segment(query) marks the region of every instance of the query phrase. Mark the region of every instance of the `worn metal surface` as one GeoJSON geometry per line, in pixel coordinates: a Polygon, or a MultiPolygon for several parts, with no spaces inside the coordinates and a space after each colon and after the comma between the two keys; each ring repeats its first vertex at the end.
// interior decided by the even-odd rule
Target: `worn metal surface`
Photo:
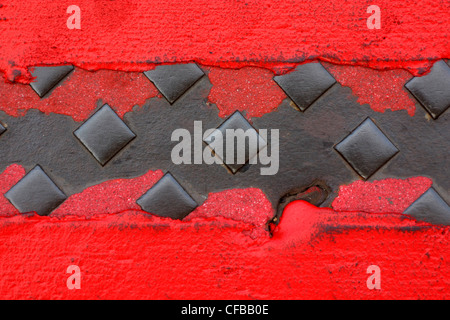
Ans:
{"type": "MultiPolygon", "coordinates": [[[[275,208],[282,197],[292,189],[305,187],[318,180],[330,187],[331,195],[322,205],[329,206],[339,186],[360,179],[359,175],[336,150],[341,142],[355,130],[365,119],[376,126],[392,142],[390,154],[381,161],[374,161],[380,156],[378,148],[372,148],[368,137],[362,137],[355,146],[360,151],[364,149],[364,157],[358,159],[366,164],[372,160],[376,163],[364,177],[370,176],[369,181],[386,178],[405,178],[417,176],[426,176],[432,178],[434,187],[448,203],[449,199],[448,155],[450,130],[448,123],[450,115],[445,112],[437,119],[428,119],[425,109],[417,107],[417,116],[411,117],[404,111],[379,113],[359,104],[348,89],[336,83],[321,96],[304,112],[299,112],[288,97],[276,111],[250,120],[255,129],[278,129],[280,134],[279,145],[279,170],[275,175],[265,176],[260,174],[261,163],[248,164],[233,174],[217,164],[174,164],[171,159],[171,152],[177,142],[171,141],[172,131],[181,128],[187,129],[193,137],[194,121],[202,121],[203,130],[220,127],[224,120],[218,117],[218,109],[207,100],[211,85],[207,77],[203,77],[172,104],[164,99],[152,98],[144,105],[124,115],[123,120],[136,137],[119,151],[103,166],[93,157],[73,134],[91,122],[92,118],[83,125],[66,116],[54,114],[45,115],[35,109],[18,118],[1,113],[0,120],[7,128],[0,138],[1,157],[0,171],[13,163],[22,165],[29,170],[37,164],[50,173],[56,184],[68,195],[81,192],[88,187],[110,179],[136,177],[150,170],[160,169],[166,172],[170,171],[198,204],[203,203],[209,193],[228,189],[253,187],[262,189],[275,208]]],[[[99,100],[97,109],[101,110],[103,104],[99,100]]],[[[270,138],[267,147],[270,151],[271,143],[270,138]]]]}

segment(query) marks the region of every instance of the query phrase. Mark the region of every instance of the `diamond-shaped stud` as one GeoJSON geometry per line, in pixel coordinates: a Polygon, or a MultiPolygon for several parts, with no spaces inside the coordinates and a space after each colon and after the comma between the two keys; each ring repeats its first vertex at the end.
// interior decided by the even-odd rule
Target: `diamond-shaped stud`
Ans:
{"type": "Polygon", "coordinates": [[[4,133],[6,130],[6,129],[0,122],[0,135],[4,133]]]}
{"type": "Polygon", "coordinates": [[[370,118],[368,118],[350,134],[345,139],[335,146],[335,148],[359,175],[365,179],[367,179],[372,175],[393,157],[399,151],[395,146],[376,125],[370,118]]]}
{"type": "Polygon", "coordinates": [[[259,152],[267,146],[266,142],[238,110],[236,111],[227,119],[214,131],[210,135],[203,140],[214,152],[216,157],[218,157],[231,171],[234,174],[250,160],[254,158],[259,152]],[[233,144],[234,146],[231,151],[227,146],[233,144]],[[215,142],[220,141],[219,145],[215,142]],[[229,139],[235,140],[230,142],[229,139]]]}
{"type": "Polygon", "coordinates": [[[433,224],[450,225],[450,207],[434,189],[435,188],[430,188],[409,207],[404,211],[404,214],[410,215],[418,220],[425,221],[433,224]]]}
{"type": "Polygon", "coordinates": [[[64,65],[66,66],[44,67],[34,67],[34,69],[31,73],[33,77],[36,77],[35,81],[30,83],[30,84],[33,89],[41,98],[44,96],[52,89],[71,72],[75,68],[71,65],[64,65]]]}
{"type": "Polygon", "coordinates": [[[5,194],[5,196],[21,213],[34,212],[40,215],[48,215],[66,199],[67,197],[39,166],[37,166],[24,177],[5,194]]]}
{"type": "Polygon", "coordinates": [[[282,76],[275,76],[274,81],[278,84],[301,111],[305,111],[310,106],[333,85],[336,81],[320,63],[309,63],[307,64],[299,65],[294,71],[282,76]]]}
{"type": "Polygon", "coordinates": [[[179,98],[203,76],[204,72],[194,63],[187,64],[165,65],[159,66],[152,70],[143,73],[149,78],[168,101],[172,104],[179,98]]]}
{"type": "Polygon", "coordinates": [[[442,60],[435,62],[428,75],[420,77],[415,77],[405,84],[405,86],[431,115],[435,120],[450,107],[450,67],[442,60]]]}
{"type": "Polygon", "coordinates": [[[197,203],[192,198],[171,174],[167,173],[151,188],[141,197],[137,200],[137,204],[145,211],[162,217],[168,217],[174,219],[182,219],[195,209],[197,207],[197,203]]]}
{"type": "Polygon", "coordinates": [[[129,128],[111,108],[109,105],[106,104],[100,109],[73,133],[91,153],[101,165],[104,165],[131,141],[137,136],[129,129],[129,128]]]}

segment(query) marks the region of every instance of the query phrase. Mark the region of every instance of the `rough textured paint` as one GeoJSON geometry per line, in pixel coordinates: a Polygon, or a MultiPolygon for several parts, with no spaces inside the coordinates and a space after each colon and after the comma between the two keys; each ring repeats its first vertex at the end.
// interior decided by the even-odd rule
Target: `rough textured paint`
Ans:
{"type": "Polygon", "coordinates": [[[351,88],[354,95],[358,97],[359,104],[368,104],[374,111],[383,112],[389,109],[393,111],[402,110],[407,110],[409,115],[414,116],[415,112],[415,100],[409,95],[404,87],[405,83],[412,78],[412,74],[407,71],[399,69],[395,70],[375,70],[370,68],[351,66],[334,65],[329,63],[323,63],[324,66],[340,84],[351,88]]]}
{"type": "Polygon", "coordinates": [[[0,195],[1,193],[0,200],[0,216],[9,216],[18,214],[19,212],[3,195],[25,176],[25,169],[21,166],[16,164],[12,164],[7,168],[0,174],[0,195]]]}
{"type": "MultiPolygon", "coordinates": [[[[94,72],[86,71],[78,68],[52,90],[51,97],[41,99],[28,85],[14,84],[0,81],[0,109],[13,116],[22,116],[30,109],[38,109],[46,114],[53,113],[69,115],[76,121],[86,120],[98,106],[107,102],[117,113],[121,117],[135,106],[141,106],[149,99],[162,96],[151,82],[142,73],[101,70],[94,72]]],[[[239,69],[226,69],[214,67],[204,67],[213,86],[208,97],[209,101],[217,106],[219,110],[219,116],[224,118],[230,115],[236,110],[244,111],[247,117],[260,117],[267,113],[274,112],[286,97],[285,93],[273,80],[274,73],[268,69],[253,67],[246,67],[239,69]]],[[[368,104],[374,111],[383,112],[388,109],[395,111],[405,109],[413,117],[415,109],[415,102],[406,91],[403,86],[412,76],[409,72],[402,70],[381,71],[364,67],[344,66],[322,63],[341,85],[350,87],[360,104],[368,104]]]]}
{"type": "Polygon", "coordinates": [[[266,233],[267,223],[274,217],[275,213],[270,202],[262,191],[256,188],[248,188],[246,189],[239,189],[225,190],[221,192],[210,193],[206,201],[200,206],[186,217],[183,221],[191,221],[197,218],[214,218],[221,217],[254,225],[256,227],[250,233],[251,237],[256,237],[266,233]]]}
{"type": "Polygon", "coordinates": [[[262,227],[272,218],[274,213],[270,203],[261,190],[254,188],[249,188],[247,189],[239,189],[225,190],[221,192],[214,193],[210,193],[207,200],[199,207],[186,217],[184,220],[189,221],[196,218],[205,218],[222,217],[243,222],[252,224],[258,227],[262,227]]]}
{"type": "MultiPolygon", "coordinates": [[[[188,221],[171,221],[132,211],[114,214],[99,214],[99,208],[112,212],[132,205],[131,195],[122,198],[123,188],[137,190],[153,184],[160,173],[151,172],[135,179],[118,179],[93,186],[67,200],[65,209],[80,216],[43,217],[20,215],[0,218],[0,297],[4,299],[78,299],[82,298],[139,299],[294,299],[305,298],[412,299],[449,298],[449,228],[420,223],[399,214],[378,214],[377,211],[401,212],[432,184],[428,178],[358,182],[343,187],[333,204],[338,212],[328,209],[319,209],[303,202],[292,203],[285,210],[280,224],[271,239],[263,223],[268,217],[267,204],[260,190],[230,190],[210,195],[204,206],[197,209],[188,221]],[[73,264],[80,265],[82,274],[82,290],[68,290],[66,268],[73,264]],[[381,290],[367,290],[367,267],[373,264],[380,266],[382,273],[381,290]],[[82,215],[81,208],[91,216],[89,221],[82,215]]],[[[32,80],[26,68],[33,65],[53,65],[70,63],[89,70],[108,69],[130,71],[143,71],[153,68],[155,63],[193,61],[207,65],[232,68],[255,66],[267,68],[277,74],[288,71],[298,63],[319,59],[325,61],[384,69],[406,69],[415,75],[424,74],[435,60],[450,57],[448,37],[448,1],[415,1],[411,2],[382,0],[377,3],[382,9],[382,30],[367,30],[366,24],[368,1],[357,4],[349,1],[216,1],[196,0],[189,3],[179,0],[140,2],[131,0],[107,1],[78,1],[82,11],[82,30],[67,30],[66,25],[68,3],[12,0],[0,7],[0,67],[9,81],[27,83],[32,80]]],[[[31,108],[71,115],[78,122],[89,116],[101,98],[121,115],[159,93],[141,74],[131,74],[125,83],[108,82],[115,76],[102,78],[108,71],[91,74],[84,88],[84,78],[78,81],[77,102],[69,105],[70,96],[56,88],[52,95],[60,95],[60,104],[39,99],[29,86],[0,84],[0,109],[17,116],[31,108]],[[95,96],[84,97],[94,88],[106,89],[95,96]]],[[[377,111],[406,109],[410,115],[414,114],[413,104],[401,87],[410,75],[405,71],[378,72],[365,69],[328,66],[341,85],[350,86],[361,103],[367,103],[377,111]],[[386,99],[393,89],[397,101],[386,99]],[[383,81],[375,87],[374,80],[383,81]]],[[[12,165],[1,174],[0,194],[4,193],[26,173],[22,166],[12,165]]],[[[16,214],[15,208],[1,195],[0,212],[16,214]]],[[[264,109],[249,105],[252,117],[264,110],[272,111],[274,104],[266,102],[264,109]]],[[[77,70],[69,77],[73,80],[84,71],[77,70]]],[[[230,102],[224,100],[223,113],[230,102]]]]}
{"type": "Polygon", "coordinates": [[[357,211],[377,213],[385,212],[398,213],[402,213],[407,208],[425,192],[432,186],[432,180],[425,177],[416,177],[403,180],[401,179],[388,179],[370,182],[366,181],[356,181],[348,185],[344,185],[339,188],[339,194],[332,203],[332,207],[337,211],[357,211]]]}
{"type": "MultiPolygon", "coordinates": [[[[75,194],[69,197],[56,209],[50,215],[61,218],[66,216],[81,217],[89,219],[99,215],[114,214],[128,210],[140,210],[140,207],[136,204],[136,200],[156,183],[163,175],[162,170],[150,171],[142,176],[130,179],[114,179],[86,188],[83,192],[75,194]]],[[[251,224],[260,227],[264,227],[274,214],[271,204],[261,190],[256,188],[249,188],[245,189],[233,189],[209,194],[207,200],[183,220],[190,221],[196,218],[205,218],[222,217],[251,224]]],[[[22,166],[14,164],[5,169],[0,175],[1,184],[0,189],[0,216],[10,216],[20,214],[3,195],[25,175],[25,171],[22,166]]]]}
{"type": "Polygon", "coordinates": [[[50,98],[45,97],[41,99],[29,85],[13,84],[0,81],[0,109],[13,116],[23,116],[28,109],[38,109],[46,114],[55,113],[69,115],[76,121],[82,121],[89,117],[98,105],[109,104],[117,113],[121,117],[127,112],[131,111],[136,104],[141,106],[149,99],[160,95],[155,87],[142,73],[130,72],[119,72],[104,70],[91,72],[80,69],[76,69],[52,90],[50,98]]]}
{"type": "Polygon", "coordinates": [[[336,213],[330,209],[320,209],[299,200],[288,206],[272,239],[267,232],[252,238],[247,234],[259,226],[222,218],[194,219],[188,222],[161,219],[133,211],[119,214],[98,216],[94,219],[37,217],[18,216],[0,219],[0,298],[5,299],[274,299],[297,299],[301,298],[340,299],[350,298],[369,299],[424,299],[449,297],[449,264],[444,260],[450,247],[449,229],[419,223],[401,215],[350,213],[336,213]],[[81,290],[68,290],[66,286],[67,275],[66,270],[69,265],[78,265],[81,270],[81,290]],[[369,290],[366,285],[368,265],[378,265],[381,269],[381,290],[369,290]]]}
{"type": "MultiPolygon", "coordinates": [[[[266,225],[272,214],[270,203],[259,189],[229,190],[210,195],[206,201],[182,222],[155,217],[136,210],[124,211],[128,207],[138,209],[133,201],[163,175],[161,171],[151,171],[141,177],[108,181],[92,187],[70,197],[49,217],[18,215],[0,218],[0,298],[6,299],[255,299],[346,298],[447,298],[449,293],[448,266],[444,261],[450,238],[448,228],[431,226],[397,214],[359,213],[317,208],[301,201],[292,202],[285,210],[280,223],[270,238],[266,225]],[[366,288],[367,267],[374,263],[382,268],[382,291],[373,291],[366,288]],[[79,265],[82,273],[82,290],[67,290],[65,269],[72,264],[79,265]]],[[[359,210],[374,212],[379,209],[395,212],[413,202],[431,183],[430,179],[417,177],[405,180],[390,179],[374,182],[356,182],[340,189],[340,195],[333,204],[340,210],[347,204],[359,210]]],[[[24,168],[12,164],[1,174],[2,194],[25,174],[24,168]]],[[[0,203],[2,212],[13,208],[2,196],[0,203]]]]}
{"type": "MultiPolygon", "coordinates": [[[[357,211],[375,213],[389,212],[394,213],[401,213],[431,187],[432,183],[431,179],[424,177],[417,177],[406,179],[386,179],[372,182],[366,181],[355,181],[349,185],[340,187],[338,197],[333,201],[332,206],[336,211],[357,211]]],[[[114,179],[86,188],[83,192],[72,195],[50,215],[54,217],[75,216],[89,218],[103,214],[113,214],[129,210],[141,210],[135,201],[157,182],[163,175],[162,170],[150,171],[142,176],[130,179],[114,179]]],[[[270,203],[262,191],[256,188],[249,188],[245,189],[233,189],[209,194],[205,202],[186,217],[183,221],[190,221],[197,218],[207,218],[222,217],[251,224],[258,227],[264,227],[274,215],[274,211],[270,203]]],[[[4,194],[26,174],[22,166],[14,164],[5,169],[0,175],[1,184],[0,194],[4,194]]],[[[5,197],[0,196],[0,216],[9,216],[18,214],[18,212],[5,197]]]]}
{"type": "Polygon", "coordinates": [[[86,189],[82,192],[71,196],[55,210],[50,214],[53,216],[64,216],[68,215],[81,216],[89,218],[97,214],[111,214],[120,212],[131,209],[140,210],[140,207],[136,204],[136,200],[156,183],[163,175],[162,171],[159,170],[155,171],[150,171],[142,176],[132,179],[119,179],[107,181],[93,186],[86,189]]]}
{"type": "Polygon", "coordinates": [[[227,69],[211,67],[208,74],[209,79],[213,85],[208,98],[210,102],[217,105],[220,117],[228,117],[236,110],[245,111],[247,117],[259,117],[276,109],[286,97],[283,91],[273,80],[274,73],[269,70],[255,67],[247,67],[240,69],[227,69]]]}
{"type": "Polygon", "coordinates": [[[199,0],[191,1],[187,7],[184,0],[140,2],[131,0],[99,1],[79,0],[77,4],[81,10],[81,30],[69,30],[65,24],[69,16],[65,11],[71,3],[60,1],[47,2],[11,0],[0,8],[2,35],[1,39],[0,70],[4,70],[7,80],[30,81],[27,66],[70,63],[89,69],[104,69],[144,71],[154,63],[189,61],[224,67],[241,67],[245,65],[263,66],[277,70],[286,70],[290,63],[318,59],[340,63],[370,66],[378,68],[406,68],[418,74],[425,71],[433,60],[450,56],[448,37],[448,1],[416,0],[405,5],[404,1],[381,0],[376,3],[381,8],[382,28],[378,30],[368,30],[366,22],[370,15],[366,11],[371,1],[354,2],[341,0],[325,1],[287,1],[277,0],[219,1],[199,0]]]}

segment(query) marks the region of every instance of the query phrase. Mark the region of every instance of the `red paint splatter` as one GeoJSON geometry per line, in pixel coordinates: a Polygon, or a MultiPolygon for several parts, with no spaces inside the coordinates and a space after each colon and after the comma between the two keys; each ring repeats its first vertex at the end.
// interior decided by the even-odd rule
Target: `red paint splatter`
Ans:
{"type": "Polygon", "coordinates": [[[55,113],[71,116],[76,121],[82,121],[88,118],[97,107],[97,101],[102,100],[103,103],[108,103],[117,113],[121,117],[127,112],[131,111],[134,105],[143,105],[148,99],[158,96],[159,92],[153,84],[141,73],[102,70],[91,72],[76,68],[70,75],[51,92],[51,98],[40,98],[29,85],[13,84],[0,81],[0,109],[13,116],[23,116],[28,109],[38,109],[46,114],[55,113]]]}
{"type": "Polygon", "coordinates": [[[286,97],[283,91],[273,80],[274,75],[270,70],[253,67],[247,67],[235,70],[231,69],[213,68],[208,68],[209,72],[208,76],[213,86],[209,95],[209,101],[217,105],[220,111],[219,117],[227,117],[237,110],[246,111],[248,117],[259,117],[276,109],[286,97]]]}
{"type": "Polygon", "coordinates": [[[389,109],[393,111],[402,110],[407,110],[409,115],[413,116],[415,112],[415,101],[409,95],[404,87],[405,83],[412,78],[411,74],[404,70],[375,70],[363,67],[334,65],[327,63],[323,63],[324,67],[331,73],[340,84],[351,88],[354,95],[357,95],[359,104],[367,104],[375,111],[380,112],[384,112],[389,109]]]}
{"type": "Polygon", "coordinates": [[[338,196],[332,203],[333,208],[338,211],[357,211],[377,213],[387,212],[396,213],[402,213],[407,208],[425,192],[431,187],[432,183],[431,179],[424,177],[415,177],[403,180],[401,179],[388,179],[370,182],[364,181],[356,181],[346,186],[340,186],[338,196]]]}

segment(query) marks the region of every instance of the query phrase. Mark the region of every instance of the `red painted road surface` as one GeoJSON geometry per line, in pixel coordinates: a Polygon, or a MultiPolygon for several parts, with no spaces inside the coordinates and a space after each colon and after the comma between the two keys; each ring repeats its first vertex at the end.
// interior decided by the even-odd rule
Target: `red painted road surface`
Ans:
{"type": "Polygon", "coordinates": [[[408,299],[449,298],[449,268],[448,257],[450,238],[449,229],[430,226],[397,214],[336,213],[330,209],[318,209],[304,202],[294,202],[286,209],[280,224],[272,239],[267,233],[254,232],[255,228],[263,230],[260,226],[224,218],[199,218],[186,222],[182,222],[152,217],[135,211],[101,216],[87,220],[83,218],[15,217],[1,220],[0,247],[0,297],[8,299],[299,299],[303,298],[326,299],[408,299]],[[66,270],[69,265],[78,265],[81,270],[81,290],[68,290],[66,286],[67,275],[66,270]],[[367,289],[367,269],[371,264],[381,267],[381,290],[367,289]]]}
{"type": "Polygon", "coordinates": [[[74,3],[63,0],[57,1],[32,1],[11,0],[2,2],[0,10],[1,45],[0,68],[10,80],[25,81],[29,79],[26,68],[30,65],[68,63],[87,68],[101,68],[142,71],[150,68],[153,63],[194,61],[207,65],[234,67],[249,65],[265,66],[274,70],[285,70],[289,63],[318,59],[344,64],[364,65],[379,68],[406,68],[416,73],[422,72],[431,65],[433,60],[450,56],[448,26],[450,21],[448,1],[416,0],[407,2],[399,0],[380,0],[375,3],[381,8],[382,28],[371,30],[367,29],[368,8],[373,1],[348,1],[342,0],[320,1],[249,0],[243,1],[211,0],[169,0],[135,1],[130,0],[104,1],[77,0],[76,4],[81,8],[81,30],[70,30],[65,26],[69,16],[66,12],[68,6],[74,3]]]}
{"type": "MultiPolygon", "coordinates": [[[[229,190],[209,195],[208,200],[183,221],[163,219],[140,212],[134,201],[163,175],[161,171],[151,171],[141,177],[108,181],[72,196],[49,217],[20,215],[4,197],[0,195],[0,299],[297,299],[308,298],[331,299],[446,299],[450,296],[449,227],[431,226],[400,214],[432,185],[427,177],[369,182],[358,182],[342,187],[331,209],[320,209],[303,202],[294,202],[285,209],[280,223],[271,236],[265,225],[273,214],[270,204],[259,189],[229,190]],[[78,265],[81,270],[81,290],[69,290],[66,285],[68,265],[78,265]],[[366,284],[370,264],[381,267],[381,290],[369,290],[366,284]]],[[[0,68],[9,82],[0,83],[0,110],[14,116],[21,116],[29,109],[65,114],[80,122],[90,116],[99,99],[115,107],[120,117],[154,97],[161,97],[155,87],[139,72],[154,67],[155,63],[193,61],[202,63],[213,85],[208,99],[219,107],[220,117],[226,117],[236,108],[247,111],[248,117],[258,117],[275,110],[286,95],[270,80],[274,74],[288,71],[298,63],[317,59],[332,62],[323,64],[342,85],[350,87],[360,103],[380,112],[404,110],[414,117],[416,106],[402,86],[414,75],[423,74],[435,59],[450,58],[448,34],[450,2],[425,0],[408,2],[381,0],[376,3],[382,8],[382,30],[368,30],[366,25],[368,1],[216,1],[196,0],[189,2],[178,0],[142,2],[129,0],[107,1],[76,1],[82,12],[82,30],[68,30],[66,7],[74,3],[11,0],[0,4],[0,68]],[[91,72],[77,68],[52,94],[54,99],[40,100],[27,84],[31,79],[27,71],[28,66],[69,63],[91,70],[110,69],[91,72]],[[110,70],[135,71],[127,73],[110,70]]],[[[21,166],[12,165],[0,174],[0,194],[4,195],[26,172],[21,166]]]]}

